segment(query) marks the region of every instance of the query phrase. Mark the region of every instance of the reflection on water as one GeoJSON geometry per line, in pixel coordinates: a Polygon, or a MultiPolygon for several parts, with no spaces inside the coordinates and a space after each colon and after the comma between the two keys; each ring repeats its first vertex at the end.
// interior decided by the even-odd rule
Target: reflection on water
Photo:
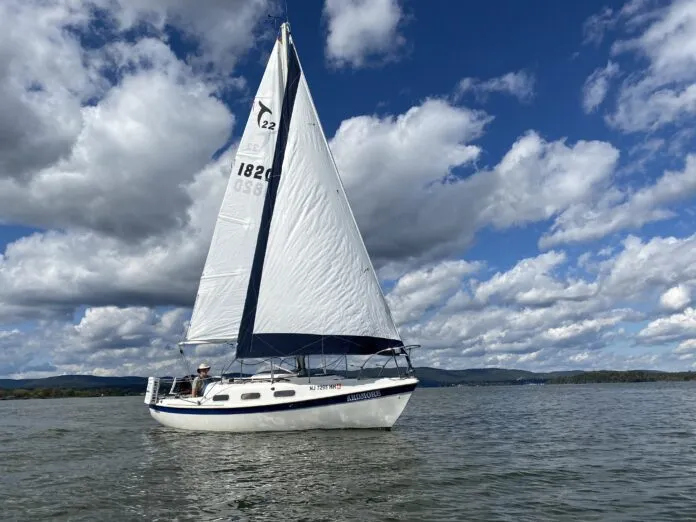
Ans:
{"type": "Polygon", "coordinates": [[[0,402],[1,520],[253,520],[296,521],[446,520],[527,521],[564,520],[649,521],[696,520],[696,385],[689,383],[656,384],[618,385],[418,389],[393,432],[364,430],[248,434],[194,433],[165,429],[151,419],[141,397],[15,401],[0,402]]]}
{"type": "Polygon", "coordinates": [[[179,514],[193,517],[202,512],[212,516],[222,513],[228,518],[248,516],[256,520],[275,519],[279,516],[286,520],[319,520],[317,513],[342,519],[370,520],[373,503],[408,503],[408,493],[423,457],[415,454],[413,448],[399,432],[353,430],[292,433],[227,434],[174,432],[165,428],[152,427],[141,434],[146,455],[151,458],[159,453],[178,456],[168,466],[168,477],[159,477],[162,467],[149,465],[144,468],[143,482],[161,479],[166,486],[160,490],[164,497],[160,500],[164,506],[187,499],[179,514]],[[344,506],[337,504],[337,499],[342,499],[344,506]]]}

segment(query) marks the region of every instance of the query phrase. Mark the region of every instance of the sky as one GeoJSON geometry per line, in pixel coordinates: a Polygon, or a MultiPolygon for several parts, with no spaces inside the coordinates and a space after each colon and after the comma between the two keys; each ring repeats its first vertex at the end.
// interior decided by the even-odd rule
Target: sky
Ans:
{"type": "MultiPolygon", "coordinates": [[[[354,213],[404,341],[423,345],[414,354],[414,365],[446,368],[503,367],[542,371],[577,369],[631,369],[694,370],[696,357],[696,0],[559,2],[550,0],[468,2],[397,0],[288,0],[287,12],[298,53],[354,213]]],[[[4,0],[0,8],[0,377],[40,377],[59,374],[144,375],[183,371],[175,345],[183,335],[240,135],[276,34],[272,16],[285,16],[285,3],[268,0],[147,1],[133,0],[4,0]]],[[[187,347],[187,358],[221,364],[231,358],[226,346],[187,347]]]]}

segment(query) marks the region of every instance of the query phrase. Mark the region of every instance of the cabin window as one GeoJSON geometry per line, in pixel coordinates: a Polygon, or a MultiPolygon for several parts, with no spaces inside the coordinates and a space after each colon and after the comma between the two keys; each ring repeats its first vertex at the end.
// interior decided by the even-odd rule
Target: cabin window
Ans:
{"type": "Polygon", "coordinates": [[[225,401],[229,400],[229,395],[223,394],[225,395],[214,395],[213,397],[213,401],[225,401]]]}
{"type": "Polygon", "coordinates": [[[280,390],[274,392],[274,397],[290,397],[295,395],[295,390],[280,390]]]}
{"type": "Polygon", "coordinates": [[[245,393],[241,395],[241,399],[244,400],[255,399],[259,399],[261,395],[260,396],[260,393],[253,392],[255,393],[245,393]]]}

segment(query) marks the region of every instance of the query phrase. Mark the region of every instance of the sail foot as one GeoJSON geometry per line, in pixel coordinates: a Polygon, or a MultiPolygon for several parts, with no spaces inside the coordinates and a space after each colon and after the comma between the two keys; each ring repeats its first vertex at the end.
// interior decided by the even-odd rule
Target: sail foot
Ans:
{"type": "Polygon", "coordinates": [[[331,335],[280,333],[254,333],[251,337],[251,343],[245,346],[239,345],[237,351],[237,358],[253,358],[316,355],[322,354],[329,355],[370,355],[388,348],[404,346],[400,339],[393,339],[365,336],[343,335],[331,335]]]}

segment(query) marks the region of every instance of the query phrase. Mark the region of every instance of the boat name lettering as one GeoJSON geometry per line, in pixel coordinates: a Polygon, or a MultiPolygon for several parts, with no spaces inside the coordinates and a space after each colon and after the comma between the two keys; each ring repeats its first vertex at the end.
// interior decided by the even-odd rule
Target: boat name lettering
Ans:
{"type": "Polygon", "coordinates": [[[381,396],[381,390],[372,391],[354,394],[348,395],[347,402],[350,402],[376,398],[381,396]]]}
{"type": "Polygon", "coordinates": [[[338,384],[334,384],[314,385],[310,385],[309,388],[310,391],[327,390],[336,390],[341,389],[342,386],[339,382],[338,384]]]}

